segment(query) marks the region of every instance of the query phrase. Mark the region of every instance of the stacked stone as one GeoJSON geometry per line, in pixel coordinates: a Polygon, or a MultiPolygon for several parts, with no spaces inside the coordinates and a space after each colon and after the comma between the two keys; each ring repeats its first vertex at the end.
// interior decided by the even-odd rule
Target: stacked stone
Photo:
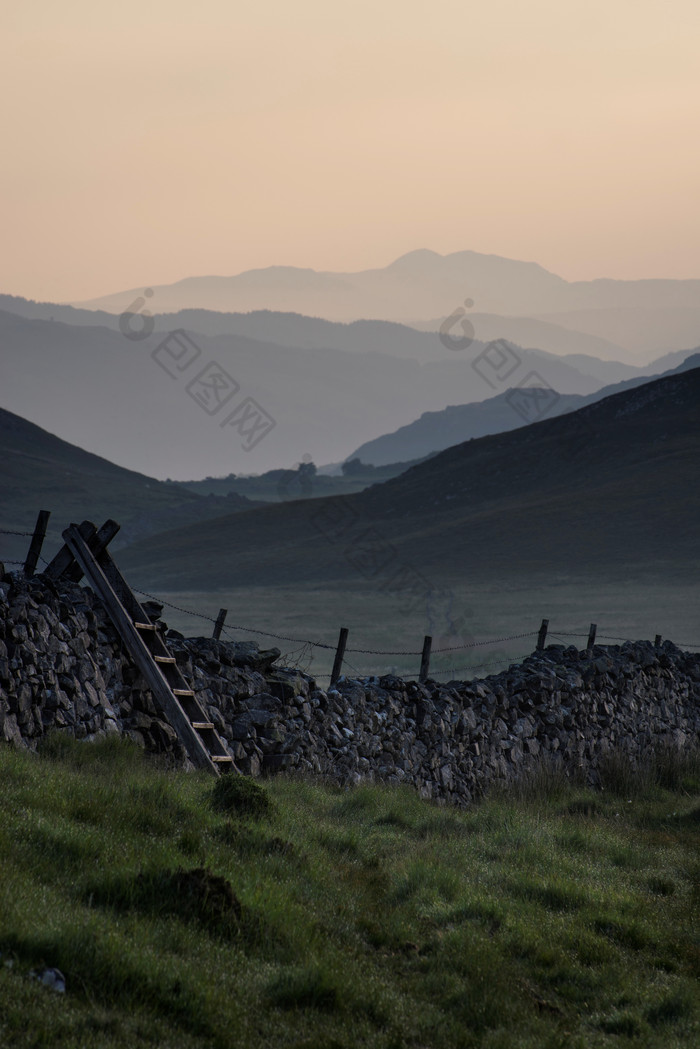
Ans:
{"type": "Polygon", "coordinates": [[[413,784],[422,795],[464,805],[496,783],[513,781],[542,759],[596,783],[598,762],[613,748],[622,750],[641,763],[659,745],[680,748],[696,745],[700,736],[700,655],[685,654],[668,642],[658,651],[647,641],[606,648],[597,646],[590,655],[555,645],[504,672],[481,681],[418,684],[393,677],[342,679],[335,688],[324,692],[299,674],[286,704],[273,695],[258,695],[247,701],[252,711],[236,721],[238,752],[254,762],[253,774],[269,765],[272,754],[275,765],[324,776],[337,783],[357,783],[364,779],[413,784]]]}
{"type": "MultiPolygon", "coordinates": [[[[152,695],[95,594],[89,588],[62,582],[58,587],[41,575],[28,580],[20,573],[0,574],[0,739],[34,749],[39,739],[51,730],[62,730],[79,739],[95,739],[110,733],[124,734],[150,751],[169,754],[174,761],[186,764],[185,751],[175,732],[156,707],[152,695]]],[[[221,705],[228,710],[231,702],[226,693],[246,695],[264,686],[264,679],[252,670],[256,664],[267,666],[279,655],[278,649],[260,656],[255,644],[243,643],[226,646],[229,666],[237,660],[242,669],[219,681],[221,705]]],[[[212,697],[211,658],[204,638],[195,671],[196,686],[207,702],[212,697]]],[[[222,716],[217,710],[214,720],[219,725],[222,716]]],[[[158,622],[159,628],[166,633],[166,623],[158,622]]],[[[186,642],[196,650],[198,642],[186,642]]]]}
{"type": "MultiPolygon", "coordinates": [[[[479,681],[417,684],[391,676],[352,679],[342,678],[333,689],[321,690],[314,679],[295,670],[278,666],[279,650],[262,651],[251,642],[230,643],[204,638],[186,639],[158,619],[153,613],[181,670],[228,747],[238,770],[254,777],[282,770],[324,777],[340,785],[370,780],[412,784],[424,796],[464,806],[495,783],[515,780],[543,758],[596,783],[599,761],[612,748],[623,750],[640,763],[659,743],[679,748],[696,746],[700,733],[700,654],[685,653],[667,641],[658,650],[648,641],[596,647],[589,653],[554,645],[499,674],[479,681]]],[[[31,749],[46,732],[57,729],[90,740],[111,732],[125,734],[150,750],[168,754],[176,763],[187,764],[182,743],[159,711],[95,595],[88,588],[67,584],[57,588],[40,576],[30,580],[16,573],[0,580],[0,738],[31,749]]]]}

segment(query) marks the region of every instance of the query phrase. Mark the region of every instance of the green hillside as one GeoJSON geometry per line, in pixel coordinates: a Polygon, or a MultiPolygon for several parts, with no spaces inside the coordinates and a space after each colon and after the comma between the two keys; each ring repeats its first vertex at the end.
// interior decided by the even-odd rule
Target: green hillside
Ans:
{"type": "Polygon", "coordinates": [[[2,878],[0,882],[0,1044],[11,1049],[231,1049],[404,1049],[626,1049],[692,1049],[700,1036],[698,929],[699,772],[696,759],[663,755],[636,778],[621,759],[610,758],[600,793],[545,775],[522,786],[519,796],[493,797],[463,812],[433,806],[406,789],[367,785],[350,791],[276,777],[263,789],[244,778],[160,771],[145,762],[137,748],[112,739],[90,744],[49,739],[41,757],[0,747],[2,878]],[[65,977],[65,994],[41,984],[48,968],[65,977]]]}

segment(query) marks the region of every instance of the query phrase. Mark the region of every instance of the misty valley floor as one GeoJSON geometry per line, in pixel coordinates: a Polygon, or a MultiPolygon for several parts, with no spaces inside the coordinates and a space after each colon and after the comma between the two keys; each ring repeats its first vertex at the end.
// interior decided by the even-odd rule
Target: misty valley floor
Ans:
{"type": "MultiPolygon", "coordinates": [[[[542,618],[550,619],[549,642],[585,646],[589,624],[596,621],[599,636],[654,640],[655,635],[700,647],[700,606],[697,601],[698,583],[691,577],[683,581],[594,580],[569,577],[518,578],[514,573],[487,583],[441,582],[438,598],[429,605],[423,602],[406,612],[401,597],[359,579],[337,587],[262,587],[202,592],[164,592],[159,595],[173,604],[215,617],[220,607],[228,608],[227,623],[235,639],[254,639],[264,648],[278,646],[286,659],[320,678],[330,673],[334,652],[235,629],[241,627],[335,645],[341,625],[350,628],[348,649],[420,652],[424,634],[432,635],[434,651],[528,633],[527,637],[435,655],[431,663],[432,672],[462,670],[460,677],[493,673],[533,651],[542,618]],[[579,637],[560,636],[557,631],[577,632],[579,637]]],[[[419,656],[348,654],[346,674],[396,673],[417,676],[419,656]]],[[[212,624],[167,606],[162,615],[169,625],[189,636],[210,635],[212,624]]]]}

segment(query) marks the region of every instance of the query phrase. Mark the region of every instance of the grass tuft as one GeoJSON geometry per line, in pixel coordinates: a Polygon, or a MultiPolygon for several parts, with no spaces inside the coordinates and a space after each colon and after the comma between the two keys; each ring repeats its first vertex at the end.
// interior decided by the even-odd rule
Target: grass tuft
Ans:
{"type": "Polygon", "coordinates": [[[225,775],[217,779],[211,792],[211,805],[218,813],[261,819],[271,817],[274,806],[266,790],[258,785],[255,781],[247,777],[232,775],[225,775]]]}

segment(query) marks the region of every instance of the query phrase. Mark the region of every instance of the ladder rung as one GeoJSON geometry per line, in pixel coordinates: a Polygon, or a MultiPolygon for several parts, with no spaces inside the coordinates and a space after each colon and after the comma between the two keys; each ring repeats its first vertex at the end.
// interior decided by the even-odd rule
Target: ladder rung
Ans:
{"type": "Polygon", "coordinates": [[[211,758],[212,762],[217,763],[227,763],[232,762],[232,758],[230,756],[226,756],[212,755],[211,758]]]}
{"type": "Polygon", "coordinates": [[[155,624],[139,622],[135,622],[134,625],[137,630],[154,631],[157,629],[155,624]]]}
{"type": "Polygon", "coordinates": [[[165,656],[161,656],[158,655],[154,656],[155,662],[160,664],[175,665],[176,661],[175,657],[165,656]]]}
{"type": "Polygon", "coordinates": [[[194,696],[194,691],[189,689],[176,689],[176,688],[172,690],[175,696],[194,696]]]}
{"type": "Polygon", "coordinates": [[[192,723],[192,727],[197,730],[214,730],[214,724],[210,722],[202,722],[196,721],[192,723]]]}

